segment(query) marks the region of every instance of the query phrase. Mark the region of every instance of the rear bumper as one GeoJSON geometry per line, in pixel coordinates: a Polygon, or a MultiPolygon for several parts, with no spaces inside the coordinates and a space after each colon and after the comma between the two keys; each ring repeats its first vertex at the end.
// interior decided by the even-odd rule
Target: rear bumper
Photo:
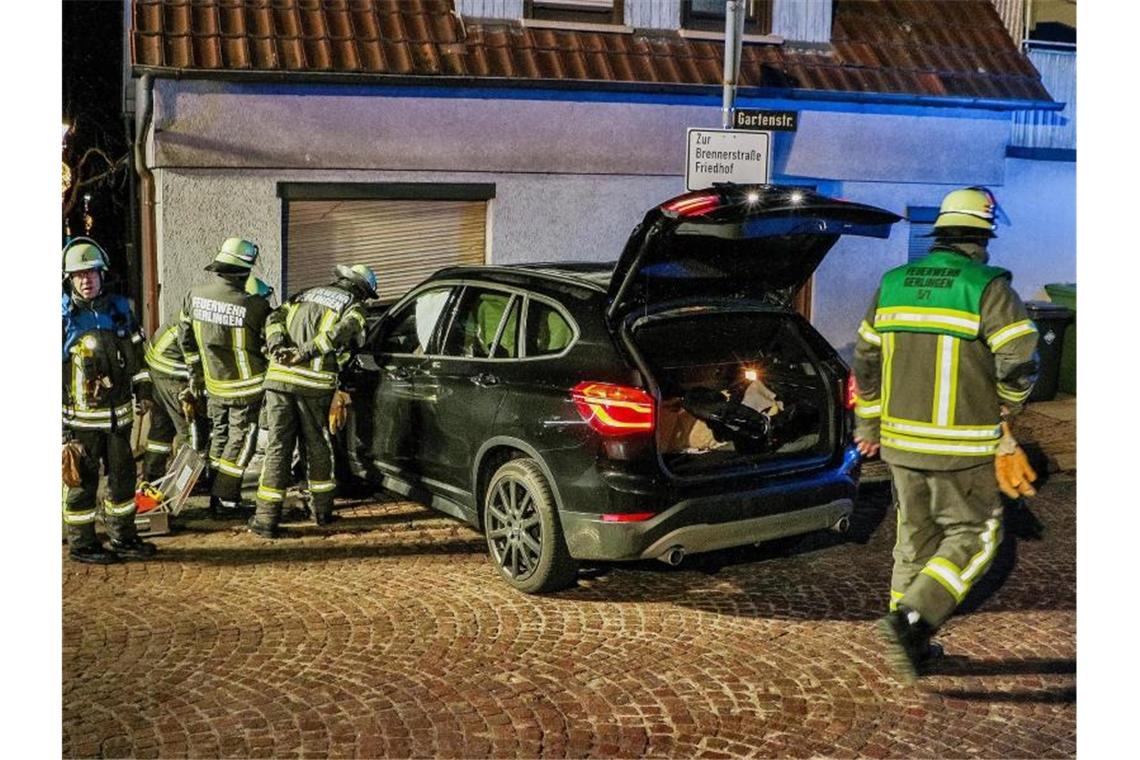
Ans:
{"type": "Polygon", "coordinates": [[[707,496],[696,496],[678,501],[650,519],[637,522],[605,522],[599,514],[565,511],[560,514],[568,551],[574,558],[588,560],[629,560],[662,557],[679,546],[686,554],[706,552],[830,528],[852,514],[857,487],[856,477],[849,467],[840,467],[813,476],[772,483],[763,487],[707,496]]]}

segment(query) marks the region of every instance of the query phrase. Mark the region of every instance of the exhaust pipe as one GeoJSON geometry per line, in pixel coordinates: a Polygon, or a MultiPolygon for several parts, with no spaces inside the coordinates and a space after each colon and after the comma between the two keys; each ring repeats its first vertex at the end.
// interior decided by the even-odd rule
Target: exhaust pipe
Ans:
{"type": "Polygon", "coordinates": [[[850,527],[850,520],[849,516],[845,515],[841,517],[831,526],[831,530],[838,533],[847,533],[850,527]]]}
{"type": "Polygon", "coordinates": [[[683,547],[678,545],[670,548],[664,553],[658,559],[673,567],[680,565],[683,560],[685,555],[685,551],[683,547]]]}

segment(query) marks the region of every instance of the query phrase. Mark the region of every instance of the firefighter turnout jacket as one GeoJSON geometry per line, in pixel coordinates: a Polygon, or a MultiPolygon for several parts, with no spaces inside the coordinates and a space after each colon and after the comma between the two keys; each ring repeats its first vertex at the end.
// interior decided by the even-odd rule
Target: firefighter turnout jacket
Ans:
{"type": "Polygon", "coordinates": [[[152,378],[161,377],[183,380],[189,380],[189,374],[179,339],[179,321],[175,319],[162,324],[145,347],[145,360],[152,378]]]}
{"type": "Polygon", "coordinates": [[[288,365],[271,360],[266,377],[266,387],[306,395],[330,393],[337,389],[339,370],[351,357],[351,349],[362,344],[365,322],[359,296],[349,284],[339,281],[335,284],[311,288],[297,294],[271,314],[266,331],[266,343],[270,354],[283,347],[295,347],[298,353],[299,363],[288,365]]]}
{"type": "Polygon", "coordinates": [[[240,276],[217,274],[212,281],[193,287],[186,296],[179,318],[179,343],[193,388],[201,388],[203,383],[208,396],[222,404],[232,406],[259,402],[268,362],[263,352],[266,320],[272,308],[265,298],[247,293],[245,289],[246,274],[240,276]]]}
{"type": "Polygon", "coordinates": [[[1017,413],[1031,391],[1037,372],[1037,331],[1016,291],[1012,290],[1010,272],[980,262],[948,247],[935,246],[927,256],[887,272],[858,330],[854,366],[856,381],[856,436],[881,443],[881,458],[889,464],[924,470],[956,470],[983,464],[994,456],[1001,433],[999,425],[1002,405],[1017,413]]]}
{"type": "Polygon", "coordinates": [[[126,297],[113,294],[101,294],[88,302],[67,291],[62,297],[63,345],[63,425],[69,429],[111,431],[129,427],[133,421],[132,398],[150,399],[149,375],[144,364],[142,331],[126,297]]]}

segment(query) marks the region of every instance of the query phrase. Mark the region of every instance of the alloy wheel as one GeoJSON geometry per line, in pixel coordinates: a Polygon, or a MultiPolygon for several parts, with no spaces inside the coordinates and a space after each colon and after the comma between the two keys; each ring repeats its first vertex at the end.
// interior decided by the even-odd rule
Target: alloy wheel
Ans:
{"type": "Polygon", "coordinates": [[[538,565],[542,552],[543,535],[541,521],[531,492],[527,485],[513,476],[499,481],[487,505],[486,521],[489,541],[494,558],[501,571],[517,582],[531,576],[538,565]]]}

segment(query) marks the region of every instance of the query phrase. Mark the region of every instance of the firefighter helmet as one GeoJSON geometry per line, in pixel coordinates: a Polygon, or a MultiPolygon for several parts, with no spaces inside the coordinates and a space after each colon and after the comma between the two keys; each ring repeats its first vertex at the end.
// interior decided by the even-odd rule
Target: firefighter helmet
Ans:
{"type": "Polygon", "coordinates": [[[938,235],[950,231],[945,228],[955,228],[954,232],[970,235],[982,234],[986,237],[994,237],[995,220],[1000,211],[996,199],[991,191],[984,187],[976,186],[952,191],[946,195],[942,202],[939,213],[933,225],[933,234],[938,235]]]}
{"type": "Polygon", "coordinates": [[[262,297],[268,299],[274,292],[274,288],[259,278],[251,274],[246,282],[245,291],[248,294],[262,297]]]}
{"type": "Polygon", "coordinates": [[[110,267],[108,258],[104,250],[94,240],[84,237],[77,237],[68,242],[62,252],[63,274],[68,275],[89,270],[107,271],[110,267]]]}
{"type": "Polygon", "coordinates": [[[250,241],[237,237],[229,237],[224,241],[208,269],[214,268],[218,265],[227,265],[250,269],[254,266],[259,252],[259,247],[250,241]]]}
{"type": "Polygon", "coordinates": [[[342,265],[336,265],[335,270],[337,276],[356,282],[365,286],[367,290],[373,298],[377,297],[377,278],[373,270],[365,264],[357,264],[350,267],[342,265]]]}

